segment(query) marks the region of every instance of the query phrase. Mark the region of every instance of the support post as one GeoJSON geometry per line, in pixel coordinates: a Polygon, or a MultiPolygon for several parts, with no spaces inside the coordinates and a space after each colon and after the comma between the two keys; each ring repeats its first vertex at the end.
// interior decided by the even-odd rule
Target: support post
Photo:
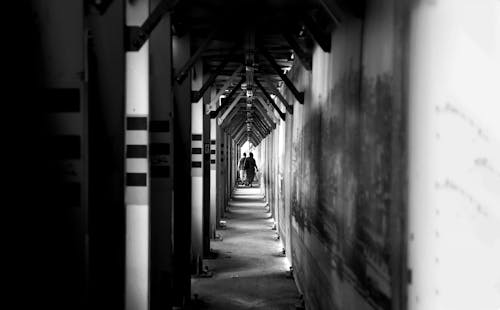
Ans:
{"type": "MultiPolygon", "coordinates": [[[[192,185],[190,194],[192,199],[191,204],[192,211],[191,216],[191,260],[193,273],[198,274],[202,273],[203,244],[204,200],[204,184],[205,182],[203,170],[204,158],[204,140],[203,142],[204,131],[203,120],[204,112],[202,99],[191,104],[191,132],[192,136],[191,145],[191,183],[192,185]]],[[[203,64],[199,60],[192,69],[197,73],[193,73],[192,84],[192,88],[198,88],[203,82],[203,64]]]]}
{"type": "MultiPolygon", "coordinates": [[[[173,258],[174,262],[173,283],[173,306],[182,307],[190,301],[191,271],[190,265],[191,231],[191,119],[191,79],[189,78],[174,83],[173,135],[174,139],[174,145],[173,149],[174,159],[173,171],[174,203],[174,235],[173,258]]],[[[182,37],[173,36],[173,61],[174,69],[179,68],[188,61],[190,53],[190,35],[185,35],[182,37]]],[[[186,76],[190,75],[188,70],[186,76]]]]}
{"type": "MultiPolygon", "coordinates": [[[[89,198],[88,185],[89,151],[88,84],[86,62],[87,33],[83,1],[30,1],[17,3],[21,20],[8,44],[15,47],[15,53],[8,56],[10,64],[4,65],[4,76],[8,76],[9,82],[3,95],[7,98],[11,91],[18,104],[4,104],[3,115],[11,115],[4,120],[4,144],[9,146],[3,153],[4,200],[12,197],[16,207],[7,207],[5,217],[8,226],[15,227],[14,239],[6,244],[17,246],[3,251],[15,255],[17,269],[8,264],[9,271],[15,272],[16,278],[29,285],[22,285],[22,301],[16,298],[14,307],[20,309],[41,308],[81,310],[88,307],[87,300],[89,257],[89,198]],[[57,298],[49,298],[54,291],[58,291],[57,298]]],[[[115,248],[98,252],[99,258],[92,253],[95,262],[104,258],[106,254],[122,254],[115,248]]],[[[103,275],[102,280],[119,285],[121,273],[111,267],[111,271],[118,278],[113,280],[103,275]]],[[[104,301],[114,301],[121,305],[122,296],[117,297],[114,289],[104,301]]],[[[113,213],[107,205],[100,214],[113,213]]],[[[119,49],[115,56],[119,57],[124,54],[119,49]]],[[[109,52],[117,52],[112,45],[109,52]]],[[[122,241],[120,234],[114,241],[122,241]]],[[[119,217],[122,206],[115,215],[119,217]]],[[[116,22],[118,28],[124,25],[116,22]]],[[[112,220],[109,225],[117,225],[112,220]]],[[[100,266],[107,264],[101,260],[100,266]]],[[[103,233],[101,237],[110,237],[103,233]]]]}
{"type": "MultiPolygon", "coordinates": [[[[220,216],[217,211],[217,200],[219,196],[218,189],[217,191],[219,181],[217,177],[217,169],[216,171],[217,163],[217,127],[216,120],[209,117],[210,127],[210,157],[209,155],[210,163],[210,224],[209,231],[210,239],[216,239],[216,231],[218,220],[220,216]]],[[[211,93],[215,93],[214,89],[211,93]]]]}
{"type": "MultiPolygon", "coordinates": [[[[125,5],[124,1],[115,1],[102,16],[91,9],[87,15],[87,25],[92,35],[88,39],[88,50],[89,112],[89,148],[89,156],[92,160],[89,166],[89,234],[88,239],[89,257],[89,294],[88,309],[104,308],[109,309],[113,308],[124,309],[125,269],[125,186],[125,167],[123,163],[125,150],[125,106],[124,102],[125,84],[125,60],[124,37],[115,33],[123,33],[125,26],[124,21],[125,5]]],[[[57,41],[69,45],[60,51],[70,51],[67,47],[72,47],[65,38],[59,36],[57,41]]],[[[71,25],[65,24],[60,28],[72,29],[71,25]]],[[[73,286],[68,282],[60,281],[67,286],[73,286]]],[[[63,1],[64,5],[77,2],[63,1]]],[[[58,291],[61,297],[65,295],[64,291],[58,291]]],[[[79,36],[72,36],[77,41],[79,36]]],[[[50,266],[45,267],[53,272],[50,266]]],[[[58,309],[54,304],[51,308],[58,309]]],[[[64,16],[70,16],[66,11],[64,16]]],[[[41,25],[45,24],[42,20],[41,25]]]]}
{"type": "MultiPolygon", "coordinates": [[[[149,176],[147,148],[148,144],[149,94],[149,47],[146,42],[139,51],[126,52],[125,106],[126,110],[126,157],[125,164],[126,170],[125,193],[126,225],[125,284],[125,310],[149,310],[149,286],[149,239],[150,232],[149,213],[149,176]]],[[[149,14],[149,0],[139,0],[133,3],[126,1],[126,22],[127,26],[141,25],[149,14]]]]}
{"type": "Polygon", "coordinates": [[[209,103],[211,98],[211,91],[206,91],[203,97],[202,109],[203,129],[203,200],[203,230],[202,228],[203,236],[203,258],[210,256],[210,226],[211,221],[210,202],[210,198],[212,194],[211,189],[211,166],[210,162],[211,152],[211,146],[210,142],[211,138],[211,120],[205,111],[205,103],[209,103]]]}
{"type": "MultiPolygon", "coordinates": [[[[171,128],[173,105],[172,70],[172,48],[171,17],[169,12],[156,27],[149,40],[150,57],[155,61],[150,63],[150,114],[149,137],[150,195],[150,227],[151,259],[150,276],[151,280],[150,309],[154,310],[172,307],[172,274],[173,270],[172,253],[172,206],[173,191],[172,174],[172,158],[171,154],[172,138],[171,128]]],[[[160,0],[150,0],[152,7],[159,5],[160,0]]]]}

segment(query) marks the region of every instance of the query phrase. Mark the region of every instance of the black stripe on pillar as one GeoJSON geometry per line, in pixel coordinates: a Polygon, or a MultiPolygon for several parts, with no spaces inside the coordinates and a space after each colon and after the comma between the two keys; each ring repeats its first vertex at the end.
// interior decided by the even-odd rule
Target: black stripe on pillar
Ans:
{"type": "Polygon", "coordinates": [[[216,144],[216,140],[211,140],[211,144],[214,145],[216,144]]]}
{"type": "Polygon", "coordinates": [[[168,143],[152,143],[151,142],[150,147],[151,156],[164,155],[169,155],[170,153],[170,144],[168,143]]]}
{"type": "Polygon", "coordinates": [[[126,157],[129,158],[147,158],[147,145],[127,145],[126,157]]]}
{"type": "Polygon", "coordinates": [[[210,154],[216,154],[216,150],[212,150],[211,149],[210,154]]]}
{"type": "Polygon", "coordinates": [[[170,167],[168,166],[152,166],[151,169],[151,177],[156,178],[166,178],[170,177],[170,167]]]}
{"type": "Polygon", "coordinates": [[[202,165],[201,161],[193,161],[192,163],[192,167],[195,168],[201,168],[202,166],[202,165]]]}
{"type": "Polygon", "coordinates": [[[81,159],[81,147],[80,140],[81,140],[79,135],[58,135],[56,136],[51,136],[49,139],[48,151],[54,159],[81,159]]]}
{"type": "Polygon", "coordinates": [[[150,124],[150,132],[169,132],[170,128],[169,127],[169,121],[167,120],[163,120],[165,121],[151,121],[150,124]]]}
{"type": "Polygon", "coordinates": [[[216,160],[210,160],[211,165],[212,164],[215,164],[216,162],[216,160]]]}
{"type": "Polygon", "coordinates": [[[127,173],[126,176],[126,185],[129,186],[147,186],[147,173],[127,173]]]}
{"type": "Polygon", "coordinates": [[[61,113],[62,112],[80,112],[80,90],[77,88],[50,88],[43,90],[41,101],[45,104],[49,112],[61,113]]]}
{"type": "Polygon", "coordinates": [[[200,148],[192,148],[192,154],[202,154],[202,149],[200,148]]]}
{"type": "Polygon", "coordinates": [[[127,117],[127,130],[147,130],[147,117],[127,117]]]}
{"type": "Polygon", "coordinates": [[[202,139],[202,135],[198,134],[193,134],[192,136],[192,140],[195,141],[201,141],[202,139]]]}

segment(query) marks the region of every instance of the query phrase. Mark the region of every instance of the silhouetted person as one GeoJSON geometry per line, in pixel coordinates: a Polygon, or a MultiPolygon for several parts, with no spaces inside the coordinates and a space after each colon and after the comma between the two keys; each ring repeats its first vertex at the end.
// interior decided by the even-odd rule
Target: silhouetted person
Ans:
{"type": "Polygon", "coordinates": [[[246,180],[245,165],[246,157],[246,153],[243,153],[243,157],[241,158],[240,158],[238,167],[239,171],[239,176],[241,184],[244,184],[246,180]]]}
{"type": "Polygon", "coordinates": [[[250,151],[249,156],[245,161],[245,166],[247,185],[248,185],[251,187],[252,187],[252,183],[255,176],[255,171],[258,170],[256,163],[253,157],[253,153],[251,152],[250,151]]]}

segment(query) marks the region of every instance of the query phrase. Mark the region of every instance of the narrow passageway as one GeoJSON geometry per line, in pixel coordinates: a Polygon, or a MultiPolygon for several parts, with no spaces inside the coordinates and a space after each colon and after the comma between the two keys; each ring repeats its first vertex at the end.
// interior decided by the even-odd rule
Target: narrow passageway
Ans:
{"type": "Polygon", "coordinates": [[[282,254],[281,242],[276,239],[276,231],[272,230],[273,221],[260,187],[255,188],[237,187],[233,194],[229,206],[226,220],[226,228],[217,232],[222,236],[222,241],[213,241],[211,247],[218,256],[212,260],[205,260],[205,264],[214,276],[210,278],[196,278],[192,280],[192,294],[197,294],[200,301],[197,309],[295,309],[294,305],[298,300],[299,295],[294,282],[287,272],[290,268],[286,259],[282,254]]]}
{"type": "Polygon", "coordinates": [[[6,73],[14,102],[3,104],[5,201],[13,198],[7,221],[16,225],[6,253],[13,256],[9,282],[20,291],[12,295],[16,309],[87,310],[101,309],[134,310],[258,309],[335,310],[500,310],[500,88],[500,0],[121,0],[32,0],[6,2],[18,4],[14,35],[5,42],[16,50],[6,58],[13,69],[6,73]],[[252,186],[242,187],[251,178],[252,186]]]}

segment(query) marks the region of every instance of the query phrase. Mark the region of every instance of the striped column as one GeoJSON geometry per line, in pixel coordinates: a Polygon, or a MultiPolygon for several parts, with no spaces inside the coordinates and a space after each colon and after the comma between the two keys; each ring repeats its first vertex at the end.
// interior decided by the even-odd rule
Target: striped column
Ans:
{"type": "Polygon", "coordinates": [[[217,131],[216,133],[217,127],[216,120],[212,119],[210,123],[211,127],[210,134],[211,138],[210,143],[210,237],[215,238],[216,234],[217,212],[217,170],[216,172],[217,148],[216,139],[217,131]]]}
{"type": "MultiPolygon", "coordinates": [[[[191,149],[191,182],[192,186],[191,190],[192,204],[191,225],[192,237],[192,259],[199,264],[203,254],[203,151],[203,112],[204,114],[203,98],[197,102],[192,104],[191,109],[191,130],[192,134],[191,149]]],[[[193,91],[201,88],[203,82],[202,63],[198,62],[194,67],[192,85],[193,91]]]]}
{"type": "MultiPolygon", "coordinates": [[[[149,192],[148,169],[148,125],[149,103],[149,55],[148,42],[138,52],[126,52],[126,85],[125,93],[126,115],[126,161],[125,165],[126,177],[125,183],[126,225],[125,292],[125,309],[130,310],[149,310],[149,192]]],[[[129,0],[126,7],[126,26],[139,26],[144,22],[149,13],[149,0],[137,0],[133,2],[129,0]]]]}
{"type": "Polygon", "coordinates": [[[48,149],[52,152],[53,158],[57,159],[57,166],[59,170],[57,175],[61,175],[60,194],[58,197],[58,204],[68,207],[81,207],[84,203],[84,195],[82,195],[82,181],[86,175],[85,172],[83,162],[84,151],[86,150],[85,142],[82,138],[83,130],[83,116],[81,108],[81,89],[77,86],[73,88],[49,88],[44,91],[44,98],[43,102],[49,103],[49,108],[50,112],[48,118],[51,125],[51,132],[50,145],[48,149]]]}
{"type": "MultiPolygon", "coordinates": [[[[87,292],[78,292],[75,286],[85,282],[88,274],[88,232],[87,228],[88,200],[88,158],[85,91],[81,82],[60,83],[61,88],[57,87],[45,89],[41,103],[48,104],[48,123],[51,124],[47,148],[40,152],[48,152],[54,166],[48,168],[54,180],[46,179],[49,186],[52,207],[57,210],[58,221],[51,222],[60,228],[66,227],[57,240],[64,240],[64,243],[55,243],[62,251],[57,253],[64,253],[66,262],[60,264],[55,262],[55,270],[51,270],[55,278],[66,281],[64,293],[70,302],[69,307],[78,306],[86,297],[87,292]],[[69,244],[72,248],[66,248],[69,244]]],[[[49,244],[55,241],[50,240],[49,244]]]]}
{"type": "MultiPolygon", "coordinates": [[[[88,152],[87,101],[86,34],[84,28],[84,9],[82,1],[29,1],[30,17],[24,21],[37,20],[36,38],[40,40],[35,63],[42,65],[36,70],[36,83],[40,82],[41,90],[29,81],[34,81],[29,75],[35,72],[22,72],[26,77],[26,82],[20,84],[26,93],[16,97],[12,103],[4,99],[4,124],[16,119],[16,125],[3,133],[3,140],[12,141],[14,145],[4,144],[3,155],[15,155],[13,163],[4,159],[2,175],[8,186],[2,198],[6,200],[10,196],[16,200],[15,208],[34,219],[17,223],[20,229],[13,235],[25,234],[29,241],[21,246],[34,255],[29,255],[30,265],[24,265],[20,269],[29,269],[33,279],[53,282],[51,286],[27,288],[25,295],[35,294],[42,297],[54,290],[58,292],[58,298],[50,303],[53,308],[63,307],[74,310],[88,298],[88,194],[88,152]],[[38,210],[32,212],[25,203],[32,203],[38,210]],[[4,174],[16,170],[15,180],[4,174]],[[12,196],[19,190],[23,197],[12,196]],[[9,106],[16,106],[14,110],[9,106]]],[[[11,209],[11,204],[4,203],[5,209],[11,209]]],[[[30,44],[23,46],[15,48],[26,48],[30,44]]]]}

